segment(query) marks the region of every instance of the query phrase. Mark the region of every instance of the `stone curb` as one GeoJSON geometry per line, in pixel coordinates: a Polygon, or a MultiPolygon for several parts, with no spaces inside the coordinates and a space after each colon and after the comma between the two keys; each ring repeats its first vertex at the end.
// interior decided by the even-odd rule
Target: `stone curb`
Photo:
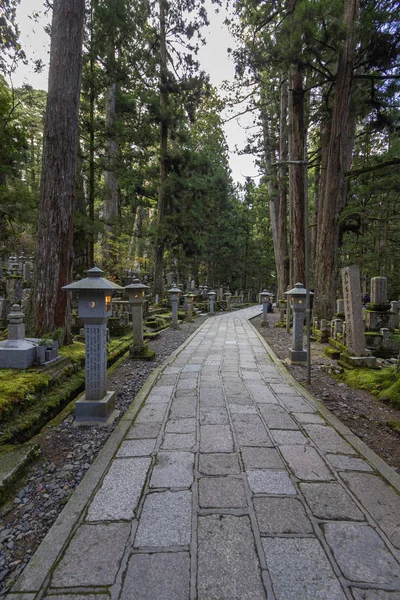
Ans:
{"type": "Polygon", "coordinates": [[[5,497],[8,491],[12,486],[19,475],[28,464],[33,461],[36,456],[41,452],[38,444],[29,442],[19,447],[14,450],[7,452],[4,456],[0,456],[0,501],[5,497]]]}
{"type": "Polygon", "coordinates": [[[263,337],[251,322],[251,319],[256,317],[250,317],[248,320],[251,326],[258,336],[268,353],[280,372],[290,383],[309,403],[313,405],[318,412],[322,414],[327,421],[389,482],[400,494],[400,475],[395,472],[390,466],[373,451],[332,413],[317,399],[304,388],[301,384],[297,382],[281,363],[280,359],[276,355],[263,337]]]}
{"type": "Polygon", "coordinates": [[[94,493],[100,480],[103,476],[127,431],[160,374],[190,342],[201,328],[203,324],[190,336],[152,372],[136,396],[133,402],[110,437],[68,502],[50,529],[7,597],[10,600],[22,600],[21,593],[29,592],[35,594],[40,590],[54,565],[59,555],[67,543],[71,535],[77,527],[88,502],[94,493]]]}

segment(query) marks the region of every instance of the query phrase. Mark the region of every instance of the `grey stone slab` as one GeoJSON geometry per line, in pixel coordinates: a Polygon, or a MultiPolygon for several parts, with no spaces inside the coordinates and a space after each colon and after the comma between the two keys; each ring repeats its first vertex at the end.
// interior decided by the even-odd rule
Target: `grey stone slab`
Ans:
{"type": "Polygon", "coordinates": [[[311,438],[318,447],[325,452],[346,454],[350,455],[355,454],[354,450],[332,427],[312,424],[305,424],[304,427],[311,438]]]}
{"type": "Polygon", "coordinates": [[[154,450],[156,439],[139,439],[137,440],[129,440],[123,441],[118,451],[117,458],[124,457],[147,456],[151,454],[154,450]]]}
{"type": "Polygon", "coordinates": [[[228,414],[225,408],[222,407],[218,408],[200,408],[200,424],[203,425],[224,424],[228,424],[229,422],[228,414]]]}
{"type": "Polygon", "coordinates": [[[338,483],[303,483],[299,485],[313,514],[320,519],[361,521],[366,520],[362,512],[346,492],[342,485],[338,483]]]}
{"type": "Polygon", "coordinates": [[[240,395],[228,395],[227,400],[231,407],[233,405],[254,406],[254,401],[249,393],[250,392],[246,392],[240,395]]]}
{"type": "MultiPolygon", "coordinates": [[[[165,368],[164,373],[166,375],[173,374],[177,374],[181,372],[181,367],[173,366],[169,366],[165,368]]],[[[163,376],[164,378],[164,375],[163,376]]]]}
{"type": "Polygon", "coordinates": [[[246,473],[249,485],[252,491],[257,494],[286,495],[292,495],[296,494],[296,490],[287,472],[282,470],[260,470],[247,471],[246,473]]]}
{"type": "Polygon", "coordinates": [[[259,414],[257,413],[257,409],[255,406],[248,404],[244,405],[238,404],[228,404],[231,414],[259,414]]]}
{"type": "Polygon", "coordinates": [[[171,408],[170,415],[170,419],[191,418],[195,418],[197,413],[197,402],[190,399],[182,398],[178,398],[173,401],[171,408]]]}
{"type": "Polygon", "coordinates": [[[295,476],[302,480],[311,481],[324,481],[333,480],[334,476],[326,464],[319,455],[315,449],[309,446],[300,447],[296,445],[289,445],[287,446],[281,446],[280,449],[284,458],[288,463],[295,476]]]}
{"type": "Polygon", "coordinates": [[[364,473],[341,473],[342,478],[347,484],[358,500],[382,529],[396,548],[400,548],[400,497],[394,490],[394,489],[378,477],[364,473]]]}
{"type": "Polygon", "coordinates": [[[225,405],[225,401],[222,388],[218,387],[214,388],[205,387],[200,389],[200,404],[201,408],[208,407],[219,407],[225,405]]]}
{"type": "Polygon", "coordinates": [[[296,389],[289,385],[284,383],[281,383],[277,384],[273,383],[269,385],[271,385],[271,389],[277,394],[294,395],[294,396],[299,394],[298,393],[296,389]]]}
{"type": "Polygon", "coordinates": [[[102,586],[113,585],[123,555],[130,531],[130,523],[114,523],[110,524],[81,525],[72,539],[63,557],[54,572],[51,583],[53,587],[102,586]]]}
{"type": "Polygon", "coordinates": [[[139,500],[151,462],[151,458],[121,458],[113,461],[109,470],[104,479],[101,487],[96,494],[88,509],[87,521],[131,520],[139,500]]]}
{"type": "Polygon", "coordinates": [[[197,390],[190,390],[182,389],[184,390],[178,389],[177,389],[175,393],[175,397],[176,399],[197,402],[197,390]]]}
{"type": "Polygon", "coordinates": [[[242,381],[228,381],[224,380],[224,385],[225,391],[227,398],[231,399],[237,396],[248,396],[248,391],[246,387],[242,381]]]}
{"type": "Polygon", "coordinates": [[[177,385],[177,390],[186,391],[191,391],[196,390],[197,386],[197,378],[179,378],[177,385]]]}
{"type": "Polygon", "coordinates": [[[308,538],[304,539],[298,538],[263,538],[262,543],[276,599],[281,600],[345,600],[346,597],[337,579],[322,547],[317,539],[308,538]]]}
{"type": "MultiPolygon", "coordinates": [[[[49,595],[43,596],[47,600],[110,600],[110,596],[105,594],[58,594],[56,595],[49,595]]],[[[8,595],[9,600],[34,600],[36,594],[32,594],[30,599],[27,597],[31,595],[26,594],[25,597],[14,595],[8,595]]]]}
{"type": "Polygon", "coordinates": [[[219,375],[220,374],[208,375],[203,375],[203,371],[200,380],[200,387],[221,387],[221,381],[219,375]]]}
{"type": "Polygon", "coordinates": [[[232,433],[229,425],[200,425],[200,451],[205,453],[210,452],[234,452],[234,445],[232,433]]]}
{"type": "Polygon", "coordinates": [[[311,408],[309,404],[300,396],[295,396],[284,394],[278,394],[278,398],[288,411],[296,413],[304,412],[309,413],[311,408]]]}
{"type": "Polygon", "coordinates": [[[130,429],[127,434],[126,439],[146,439],[157,438],[160,432],[162,423],[148,423],[136,424],[132,427],[130,429]]]}
{"type": "Polygon", "coordinates": [[[171,398],[174,390],[174,385],[155,385],[146,400],[147,404],[168,402],[171,398]]]}
{"type": "Polygon", "coordinates": [[[199,459],[199,470],[202,474],[209,475],[228,475],[239,474],[241,471],[237,453],[216,453],[214,454],[200,454],[199,459]]]}
{"type": "Polygon", "coordinates": [[[360,458],[351,456],[334,454],[326,454],[326,457],[333,466],[338,470],[360,471],[369,472],[373,471],[372,467],[364,460],[360,458]]]}
{"type": "Polygon", "coordinates": [[[196,418],[184,418],[182,419],[171,419],[167,421],[166,428],[166,432],[171,433],[196,433],[196,418]]]}
{"type": "Polygon", "coordinates": [[[164,386],[174,386],[178,378],[178,374],[176,373],[166,373],[166,371],[164,371],[164,375],[158,380],[157,385],[164,386]]]}
{"type": "Polygon", "coordinates": [[[165,433],[164,438],[162,444],[162,449],[173,450],[192,450],[196,442],[196,433],[177,434],[179,433],[165,433]]]}
{"type": "Polygon", "coordinates": [[[261,384],[257,383],[253,384],[251,382],[247,382],[247,386],[255,402],[259,404],[277,404],[278,402],[277,398],[266,384],[261,384]]]}
{"type": "Polygon", "coordinates": [[[258,523],[261,534],[267,535],[288,534],[292,533],[297,534],[309,534],[314,532],[310,521],[306,514],[304,507],[300,501],[294,498],[257,497],[253,501],[258,523]]]}
{"type": "Polygon", "coordinates": [[[164,452],[160,451],[157,455],[156,463],[151,476],[150,487],[155,488],[189,488],[193,482],[194,455],[190,452],[164,452]]]}
{"type": "Polygon", "coordinates": [[[254,469],[280,469],[285,467],[276,449],[272,448],[258,447],[242,447],[241,451],[246,471],[254,469]]]}
{"type": "Polygon", "coordinates": [[[308,423],[319,424],[323,425],[327,422],[319,415],[315,412],[303,413],[302,412],[296,413],[295,412],[291,415],[300,423],[308,423]]]}
{"type": "Polygon", "coordinates": [[[269,428],[276,429],[295,430],[299,430],[298,426],[285,409],[278,405],[270,404],[266,404],[258,406],[269,428]]]}
{"type": "Polygon", "coordinates": [[[185,367],[184,367],[182,372],[186,373],[187,372],[191,372],[198,373],[201,369],[201,364],[188,363],[185,367]]]}
{"type": "Polygon", "coordinates": [[[166,547],[176,545],[180,546],[189,544],[191,537],[191,519],[192,495],[190,491],[182,491],[176,492],[166,491],[151,493],[146,497],[137,532],[134,544],[135,547],[166,547]]]}
{"type": "Polygon", "coordinates": [[[199,479],[199,505],[203,508],[238,508],[247,506],[246,494],[243,481],[239,478],[229,477],[203,477],[199,479]]]}
{"type": "Polygon", "coordinates": [[[300,431],[286,430],[281,430],[277,429],[271,431],[273,438],[277,445],[281,445],[296,444],[304,445],[308,443],[307,438],[300,431]]]}
{"type": "Polygon", "coordinates": [[[352,587],[351,589],[354,599],[355,600],[400,600],[400,591],[396,591],[392,592],[388,591],[372,589],[364,589],[352,587]]]}
{"type": "Polygon", "coordinates": [[[160,422],[163,421],[167,408],[167,404],[151,404],[153,405],[148,405],[141,409],[140,413],[136,419],[135,424],[150,423],[160,422]]]}
{"type": "Polygon", "coordinates": [[[271,440],[261,419],[258,415],[232,415],[234,426],[239,443],[242,446],[257,446],[270,447],[273,445],[271,440]]]}
{"type": "Polygon", "coordinates": [[[198,600],[266,600],[266,595],[262,582],[259,564],[255,548],[253,535],[249,518],[226,515],[199,516],[198,525],[198,600]]]}
{"type": "Polygon", "coordinates": [[[181,552],[175,553],[163,553],[150,554],[135,554],[131,556],[122,589],[121,600],[188,600],[190,591],[190,561],[188,553],[181,552]]]}
{"type": "Polygon", "coordinates": [[[339,523],[334,522],[321,525],[326,539],[345,577],[351,580],[366,583],[392,585],[400,587],[400,565],[388,550],[378,532],[368,525],[352,523],[339,523]]]}

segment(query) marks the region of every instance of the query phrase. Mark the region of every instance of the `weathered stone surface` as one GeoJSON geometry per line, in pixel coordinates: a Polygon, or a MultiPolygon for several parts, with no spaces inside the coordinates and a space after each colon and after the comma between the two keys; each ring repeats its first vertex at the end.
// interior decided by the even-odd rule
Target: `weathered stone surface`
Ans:
{"type": "Polygon", "coordinates": [[[204,477],[199,479],[199,505],[203,508],[238,508],[247,506],[245,490],[242,479],[231,477],[204,477]]]}
{"type": "Polygon", "coordinates": [[[196,442],[196,433],[177,434],[179,433],[166,433],[163,440],[162,447],[163,449],[176,450],[181,450],[179,449],[187,450],[191,450],[196,442]]]}
{"type": "Polygon", "coordinates": [[[366,461],[360,458],[351,456],[332,454],[326,454],[326,457],[333,466],[338,470],[364,471],[373,471],[372,467],[370,467],[366,461]]]}
{"type": "Polygon", "coordinates": [[[274,448],[256,447],[243,447],[241,450],[246,471],[254,469],[280,469],[285,467],[278,453],[274,448]]]}
{"type": "Polygon", "coordinates": [[[163,421],[167,409],[167,405],[161,404],[152,404],[154,405],[149,405],[142,408],[135,422],[136,424],[160,422],[163,421]]]}
{"type": "Polygon", "coordinates": [[[400,587],[400,565],[388,550],[379,534],[369,525],[349,523],[332,523],[322,525],[326,539],[344,575],[350,580],[376,584],[394,585],[400,587]]]}
{"type": "Polygon", "coordinates": [[[323,425],[326,423],[324,419],[319,415],[316,413],[304,413],[301,412],[297,413],[292,413],[292,416],[300,423],[308,423],[319,424],[323,425]]]}
{"type": "Polygon", "coordinates": [[[354,449],[331,427],[311,424],[305,424],[304,427],[311,438],[318,447],[325,452],[346,454],[350,455],[355,453],[354,449]]]}
{"type": "Polygon", "coordinates": [[[166,432],[171,433],[177,433],[181,434],[190,433],[196,433],[196,418],[185,418],[183,419],[171,419],[167,421],[166,428],[166,432]]]}
{"type": "Polygon", "coordinates": [[[197,377],[195,378],[182,378],[180,377],[177,384],[177,390],[195,390],[197,387],[197,377]]]}
{"type": "Polygon", "coordinates": [[[260,497],[253,500],[258,523],[261,534],[269,535],[297,533],[298,534],[306,534],[313,533],[313,529],[310,521],[306,514],[303,506],[300,501],[294,498],[286,498],[260,497]]]}
{"type": "Polygon", "coordinates": [[[239,464],[238,455],[235,453],[225,454],[227,453],[219,453],[217,454],[200,454],[199,459],[199,471],[206,475],[228,475],[237,474],[241,472],[239,464]]]}
{"type": "MultiPolygon", "coordinates": [[[[56,595],[46,595],[45,598],[47,600],[109,600],[109,596],[105,594],[58,594],[56,595]]],[[[34,600],[36,594],[28,594],[24,595],[20,594],[17,595],[11,594],[8,596],[9,600],[34,600]]]]}
{"type": "Polygon", "coordinates": [[[303,412],[308,413],[310,412],[310,405],[300,396],[294,396],[286,394],[278,394],[278,398],[288,411],[295,413],[303,412]]]}
{"type": "Polygon", "coordinates": [[[126,439],[138,439],[157,438],[160,432],[162,423],[149,423],[135,424],[128,432],[126,439]]]}
{"type": "Polygon", "coordinates": [[[215,407],[224,406],[225,402],[222,388],[217,387],[213,388],[200,388],[200,405],[202,408],[207,407],[215,407]]]}
{"type": "Polygon", "coordinates": [[[102,586],[113,585],[122,558],[130,530],[130,523],[113,523],[111,524],[82,525],[77,531],[70,543],[64,556],[53,574],[52,583],[53,587],[102,586]]]}
{"type": "Polygon", "coordinates": [[[89,506],[87,518],[88,521],[129,520],[133,518],[133,514],[139,500],[148,470],[151,463],[151,458],[121,458],[113,461],[109,470],[100,488],[89,506]]]}
{"type": "Polygon", "coordinates": [[[272,404],[276,404],[278,401],[276,397],[271,390],[266,384],[247,382],[247,386],[255,402],[259,404],[265,404],[263,403],[272,404]]]}
{"type": "Polygon", "coordinates": [[[153,470],[150,482],[150,487],[155,488],[189,488],[193,482],[194,455],[190,452],[164,452],[160,451],[157,455],[156,464],[153,470]]]}
{"type": "Polygon", "coordinates": [[[289,385],[284,383],[280,383],[278,384],[271,384],[271,388],[276,394],[297,395],[298,393],[296,389],[289,385]]]}
{"type": "Polygon", "coordinates": [[[191,536],[191,513],[192,495],[190,491],[182,491],[176,492],[165,491],[150,494],[146,497],[141,517],[134,544],[135,547],[165,547],[175,545],[189,545],[191,536]]]}
{"type": "Polygon", "coordinates": [[[192,418],[196,417],[197,408],[196,407],[197,402],[196,399],[188,398],[178,398],[174,400],[171,407],[170,418],[175,419],[192,418]]]}
{"type": "Polygon", "coordinates": [[[121,600],[185,600],[189,599],[190,581],[190,563],[188,553],[181,552],[175,553],[164,553],[150,554],[135,554],[131,556],[122,590],[121,600]]]}
{"type": "Polygon", "coordinates": [[[263,538],[262,543],[276,598],[280,600],[345,600],[346,597],[318,540],[309,538],[305,539],[293,538],[263,538]]]}
{"type": "Polygon", "coordinates": [[[262,582],[259,564],[254,545],[254,540],[249,518],[226,515],[211,515],[198,518],[198,600],[266,600],[266,596],[262,582]]]}
{"type": "Polygon", "coordinates": [[[344,520],[348,520],[361,521],[365,520],[364,515],[346,492],[341,484],[337,483],[301,483],[300,488],[305,497],[307,502],[315,516],[321,519],[344,520]]]}
{"type": "Polygon", "coordinates": [[[200,425],[228,424],[229,422],[228,414],[225,408],[200,408],[200,425]]]}
{"type": "Polygon", "coordinates": [[[272,430],[271,432],[274,439],[277,445],[297,444],[304,445],[308,443],[308,439],[304,436],[302,432],[298,431],[276,430],[272,430]]]}
{"type": "Polygon", "coordinates": [[[289,445],[287,446],[281,446],[280,449],[285,459],[288,463],[295,476],[302,480],[315,481],[331,480],[335,479],[325,463],[318,454],[315,449],[309,446],[300,447],[295,445],[289,445]]]}
{"type": "Polygon", "coordinates": [[[146,456],[150,455],[153,451],[155,446],[156,440],[154,439],[140,439],[136,440],[127,440],[122,443],[119,450],[118,449],[117,457],[127,457],[142,456],[146,456]]]}
{"type": "Polygon", "coordinates": [[[200,428],[200,452],[234,452],[234,447],[232,433],[229,425],[202,425],[200,428]]]}
{"type": "Polygon", "coordinates": [[[257,412],[257,408],[254,406],[250,404],[244,404],[246,405],[238,404],[229,404],[229,409],[231,413],[231,414],[235,415],[246,414],[258,414],[257,412]]]}
{"type": "Polygon", "coordinates": [[[273,446],[272,442],[260,417],[257,415],[232,415],[234,426],[239,443],[242,446],[273,446]]]}
{"type": "Polygon", "coordinates": [[[285,409],[278,405],[272,405],[266,404],[259,407],[262,414],[269,428],[274,429],[283,429],[288,430],[290,429],[297,430],[298,426],[285,409]]]}
{"type": "Polygon", "coordinates": [[[255,470],[251,471],[247,471],[246,473],[251,490],[255,493],[278,495],[289,495],[296,494],[296,490],[287,472],[286,471],[260,470],[255,470]]]}
{"type": "Polygon", "coordinates": [[[364,589],[352,587],[351,590],[355,600],[400,600],[400,592],[390,592],[382,590],[368,589],[364,589]]]}
{"type": "Polygon", "coordinates": [[[365,344],[364,327],[362,315],[362,308],[360,298],[361,289],[359,268],[355,265],[350,267],[346,267],[341,270],[342,276],[344,304],[346,327],[346,344],[350,354],[357,356],[361,356],[365,354],[366,345],[365,344]]]}
{"type": "Polygon", "coordinates": [[[156,385],[151,391],[146,400],[146,405],[151,404],[158,404],[168,403],[172,396],[174,389],[174,385],[156,385]]]}
{"type": "Polygon", "coordinates": [[[400,496],[387,484],[383,480],[376,476],[362,473],[342,473],[341,476],[359,501],[383,530],[395,547],[400,548],[400,496]]]}

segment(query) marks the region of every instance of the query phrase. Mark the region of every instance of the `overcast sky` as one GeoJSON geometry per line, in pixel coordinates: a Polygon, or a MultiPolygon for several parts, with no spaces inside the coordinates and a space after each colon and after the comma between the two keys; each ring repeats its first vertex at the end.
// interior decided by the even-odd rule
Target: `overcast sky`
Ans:
{"type": "MultiPolygon", "coordinates": [[[[31,67],[20,65],[13,76],[13,84],[17,87],[24,83],[28,83],[37,89],[47,89],[48,53],[49,38],[43,30],[43,26],[50,19],[44,17],[39,23],[35,23],[30,17],[34,11],[43,12],[43,0],[21,0],[17,14],[17,18],[21,32],[20,40],[29,60],[41,58],[46,66],[40,74],[34,73],[31,67]]],[[[226,27],[223,23],[224,13],[216,14],[210,0],[207,0],[207,8],[211,24],[207,32],[207,45],[201,48],[199,59],[204,70],[209,73],[212,83],[219,88],[224,80],[232,81],[234,76],[234,67],[227,54],[227,47],[234,47],[234,43],[226,27]]],[[[250,123],[251,118],[245,116],[236,121],[231,121],[225,124],[225,130],[230,150],[230,164],[234,181],[243,182],[245,176],[257,177],[257,173],[252,156],[240,156],[234,151],[237,145],[239,149],[245,145],[246,134],[243,127],[250,123]]]]}

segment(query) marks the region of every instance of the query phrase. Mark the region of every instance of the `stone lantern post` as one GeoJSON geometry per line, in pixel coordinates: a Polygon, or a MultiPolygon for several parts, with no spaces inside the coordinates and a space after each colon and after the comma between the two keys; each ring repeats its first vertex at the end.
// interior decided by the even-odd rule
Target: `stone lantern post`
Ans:
{"type": "Polygon", "coordinates": [[[132,315],[132,324],[133,338],[130,353],[131,356],[137,356],[143,353],[144,348],[143,325],[143,307],[145,300],[145,290],[149,289],[149,286],[142,284],[138,278],[134,277],[133,282],[125,287],[125,289],[128,295],[128,300],[131,307],[132,315]]]}
{"type": "Polygon", "coordinates": [[[193,323],[193,313],[194,297],[196,297],[192,294],[185,294],[186,302],[186,321],[191,323],[192,321],[193,323]]]}
{"type": "Polygon", "coordinates": [[[307,352],[303,347],[303,338],[304,318],[306,310],[306,296],[307,292],[302,283],[296,283],[294,288],[286,292],[287,297],[293,312],[293,348],[289,348],[289,359],[291,363],[302,363],[307,362],[307,352]]]}
{"type": "Polygon", "coordinates": [[[262,320],[261,325],[262,326],[268,327],[269,326],[267,314],[268,312],[268,307],[271,296],[273,296],[271,293],[264,289],[260,294],[262,302],[263,310],[263,316],[262,320]]]}
{"type": "Polygon", "coordinates": [[[227,312],[231,310],[231,303],[230,305],[232,294],[229,292],[227,292],[223,295],[225,296],[226,304],[226,310],[227,312]]]}
{"type": "Polygon", "coordinates": [[[208,291],[209,305],[209,312],[210,314],[214,314],[215,312],[215,301],[216,295],[217,295],[215,291],[210,291],[209,293],[208,291]]]}
{"type": "Polygon", "coordinates": [[[104,278],[104,272],[96,267],[87,272],[88,277],[63,287],[62,289],[68,291],[77,291],[79,295],[78,313],[85,326],[85,364],[86,374],[84,395],[80,397],[76,403],[75,412],[76,422],[80,424],[107,423],[117,416],[114,410],[115,400],[115,392],[107,390],[107,351],[106,347],[107,335],[107,322],[112,313],[111,301],[113,292],[123,290],[121,286],[104,278]]]}
{"type": "Polygon", "coordinates": [[[181,290],[174,283],[173,286],[167,291],[170,295],[172,310],[172,318],[171,327],[175,329],[179,329],[178,319],[178,315],[179,299],[181,290]]]}

